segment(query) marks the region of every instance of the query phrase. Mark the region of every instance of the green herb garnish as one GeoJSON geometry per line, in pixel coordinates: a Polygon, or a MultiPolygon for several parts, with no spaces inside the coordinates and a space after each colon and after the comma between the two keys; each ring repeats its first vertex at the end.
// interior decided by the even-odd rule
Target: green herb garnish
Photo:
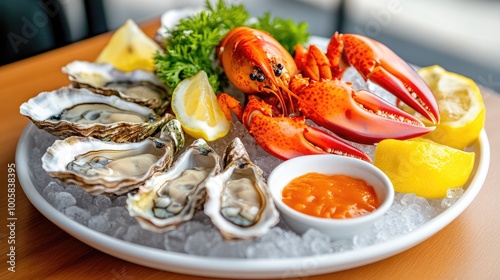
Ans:
{"type": "Polygon", "coordinates": [[[218,64],[216,59],[215,48],[226,34],[232,29],[239,26],[247,26],[269,32],[274,37],[291,53],[296,44],[302,44],[308,41],[309,35],[306,22],[296,25],[293,21],[279,18],[272,18],[268,12],[253,24],[249,24],[250,15],[242,4],[235,4],[227,5],[223,0],[219,0],[214,6],[207,0],[205,3],[206,11],[181,20],[175,29],[168,30],[169,37],[165,42],[166,49],[163,54],[159,53],[155,58],[155,66],[159,77],[169,88],[174,89],[179,82],[194,75],[201,70],[205,71],[215,92],[220,92],[228,85],[227,78],[218,64]]]}
{"type": "Polygon", "coordinates": [[[276,40],[282,44],[289,53],[293,54],[295,46],[298,44],[303,44],[307,42],[309,38],[308,27],[306,22],[302,22],[297,24],[291,19],[283,19],[278,17],[272,18],[270,13],[266,13],[261,17],[257,19],[257,23],[250,25],[250,27],[257,29],[266,31],[270,33],[276,40]]]}

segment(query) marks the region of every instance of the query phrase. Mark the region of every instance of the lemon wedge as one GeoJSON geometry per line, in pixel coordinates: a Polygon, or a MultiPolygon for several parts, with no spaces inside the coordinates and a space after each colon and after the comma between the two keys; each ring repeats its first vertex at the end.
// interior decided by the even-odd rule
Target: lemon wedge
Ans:
{"type": "Polygon", "coordinates": [[[123,71],[132,71],[137,69],[141,69],[154,72],[155,68],[154,56],[161,48],[139,28],[134,21],[129,19],[115,32],[96,60],[99,63],[106,62],[110,63],[115,67],[123,71]]]}
{"type": "Polygon", "coordinates": [[[473,169],[475,154],[472,152],[467,152],[436,143],[429,139],[415,138],[414,139],[404,140],[387,139],[382,141],[376,146],[374,158],[374,165],[380,169],[388,176],[392,183],[396,192],[409,193],[413,193],[419,196],[432,199],[445,197],[448,189],[453,188],[462,187],[467,181],[473,169]]]}
{"type": "MultiPolygon", "coordinates": [[[[484,126],[485,120],[485,108],[481,93],[478,87],[473,80],[458,74],[447,71],[439,66],[435,65],[419,69],[418,73],[429,86],[435,96],[439,106],[441,122],[437,125],[435,130],[425,136],[427,138],[439,143],[461,150],[475,142],[484,126]]],[[[425,123],[424,118],[409,110],[425,123]]]]}
{"type": "Polygon", "coordinates": [[[186,133],[195,138],[202,138],[208,141],[213,141],[223,137],[229,132],[230,127],[230,123],[226,118],[220,106],[217,102],[216,96],[209,82],[208,77],[205,71],[200,71],[195,75],[180,82],[173,92],[171,106],[173,111],[186,133]]]}

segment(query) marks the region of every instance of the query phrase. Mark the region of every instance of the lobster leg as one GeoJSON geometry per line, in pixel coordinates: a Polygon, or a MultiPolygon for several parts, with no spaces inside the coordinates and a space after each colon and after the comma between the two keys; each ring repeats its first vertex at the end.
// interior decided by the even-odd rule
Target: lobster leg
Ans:
{"type": "Polygon", "coordinates": [[[305,67],[307,59],[307,55],[308,51],[303,45],[298,44],[295,46],[294,53],[295,51],[294,57],[294,61],[296,65],[298,70],[301,72],[303,72],[306,67],[305,67]]]}
{"type": "Polygon", "coordinates": [[[221,108],[227,120],[230,122],[232,121],[232,117],[231,112],[234,113],[237,118],[238,118],[241,122],[243,113],[243,109],[238,100],[237,100],[231,96],[225,93],[221,93],[217,95],[217,101],[221,108]]]}
{"type": "Polygon", "coordinates": [[[315,45],[311,45],[307,54],[306,68],[304,69],[305,75],[310,77],[311,79],[319,81],[321,78],[326,79],[332,79],[332,74],[330,64],[327,58],[321,50],[315,45]]]}
{"type": "MultiPolygon", "coordinates": [[[[340,139],[321,130],[307,125],[304,117],[295,117],[273,116],[271,106],[254,96],[250,96],[249,101],[240,119],[249,132],[263,149],[274,156],[284,160],[303,155],[314,154],[322,154],[329,153],[349,156],[359,158],[371,162],[370,158],[360,150],[351,146],[340,139]]],[[[227,95],[217,100],[220,102],[225,102],[233,98],[227,95]]],[[[234,98],[229,107],[221,103],[221,107],[234,108],[234,98]]]]}

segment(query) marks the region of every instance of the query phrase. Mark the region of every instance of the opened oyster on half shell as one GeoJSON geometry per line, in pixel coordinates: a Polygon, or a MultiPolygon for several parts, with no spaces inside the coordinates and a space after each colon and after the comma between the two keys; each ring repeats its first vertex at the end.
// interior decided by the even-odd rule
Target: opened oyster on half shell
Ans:
{"type": "Polygon", "coordinates": [[[115,68],[111,63],[96,63],[84,61],[73,61],[62,68],[63,73],[67,74],[72,85],[76,88],[86,88],[96,93],[106,95],[114,95],[118,96],[124,100],[136,103],[150,108],[159,114],[163,114],[168,108],[168,89],[154,73],[140,69],[129,72],[122,71],[115,68]]]}
{"type": "Polygon", "coordinates": [[[148,180],[141,186],[136,194],[129,194],[126,204],[130,215],[136,218],[140,225],[144,228],[152,231],[161,232],[176,228],[180,224],[192,218],[196,209],[204,202],[205,194],[205,183],[207,179],[216,175],[220,170],[219,155],[202,139],[198,139],[182,154],[178,158],[169,170],[156,174],[148,180]]]}
{"type": "Polygon", "coordinates": [[[108,96],[96,94],[86,89],[63,87],[57,90],[41,93],[20,106],[20,112],[31,120],[37,127],[45,130],[56,136],[63,138],[71,136],[88,136],[107,141],[122,142],[135,142],[143,140],[152,135],[169,120],[174,119],[173,115],[166,113],[162,117],[149,108],[131,102],[125,101],[116,96],[108,96]]]}
{"type": "Polygon", "coordinates": [[[122,143],[108,142],[89,137],[72,136],[62,140],[56,140],[42,157],[42,166],[49,175],[59,179],[66,184],[72,183],[94,195],[103,194],[114,194],[119,195],[137,188],[155,173],[169,168],[173,160],[175,152],[184,144],[184,136],[179,121],[174,118],[163,127],[159,138],[150,137],[140,142],[130,143],[122,143]]]}
{"type": "Polygon", "coordinates": [[[208,179],[205,186],[207,195],[204,210],[205,214],[210,217],[213,223],[219,230],[224,238],[228,240],[241,239],[248,239],[260,236],[268,232],[268,230],[279,222],[279,213],[276,208],[268,187],[262,176],[262,170],[250,160],[249,156],[243,144],[239,138],[235,138],[227,147],[223,156],[223,162],[224,170],[219,174],[208,179]]]}

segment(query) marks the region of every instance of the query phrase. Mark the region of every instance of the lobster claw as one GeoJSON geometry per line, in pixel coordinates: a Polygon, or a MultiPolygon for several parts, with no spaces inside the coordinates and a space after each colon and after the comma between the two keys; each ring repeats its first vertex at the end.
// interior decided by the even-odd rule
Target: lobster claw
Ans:
{"type": "Polygon", "coordinates": [[[342,138],[362,144],[372,144],[377,143],[386,138],[405,139],[419,136],[431,132],[435,127],[427,127],[417,118],[401,110],[379,97],[367,91],[362,90],[357,92],[349,84],[337,79],[314,81],[309,81],[298,76],[290,84],[292,89],[299,97],[298,106],[302,113],[319,125],[333,131],[342,138]]]}
{"type": "Polygon", "coordinates": [[[329,44],[326,55],[330,60],[332,68],[332,72],[341,74],[347,65],[351,65],[358,70],[365,80],[370,80],[392,93],[402,101],[408,105],[435,124],[439,123],[440,117],[437,103],[435,98],[428,86],[413,68],[386,46],[374,40],[360,35],[352,34],[343,34],[335,33],[329,44]],[[339,57],[344,58],[339,61],[339,57]]]}
{"type": "MultiPolygon", "coordinates": [[[[272,106],[253,96],[249,96],[249,101],[245,108],[240,120],[255,139],[258,144],[267,152],[280,159],[285,160],[303,155],[329,153],[349,156],[359,158],[371,162],[370,158],[360,150],[351,146],[340,139],[319,129],[306,125],[304,117],[272,116],[272,106]]],[[[227,94],[219,94],[218,99],[219,103],[225,103],[220,105],[231,110],[235,109],[236,100],[227,94]]]]}

